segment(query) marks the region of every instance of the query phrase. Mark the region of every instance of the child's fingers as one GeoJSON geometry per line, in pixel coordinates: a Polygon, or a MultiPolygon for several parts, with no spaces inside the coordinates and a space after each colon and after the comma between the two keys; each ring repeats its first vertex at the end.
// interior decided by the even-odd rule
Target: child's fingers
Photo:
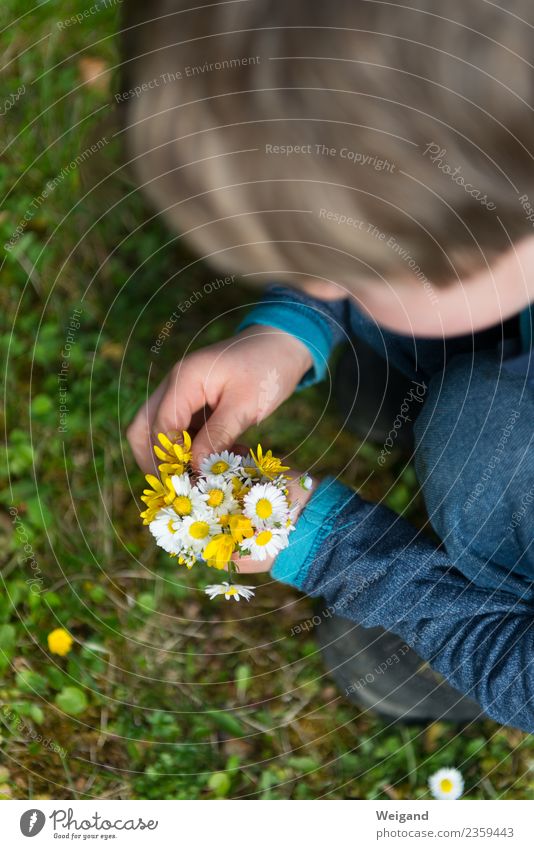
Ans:
{"type": "Polygon", "coordinates": [[[188,430],[195,413],[204,407],[206,402],[203,381],[196,371],[191,372],[187,367],[173,369],[169,376],[166,389],[161,399],[152,423],[152,432],[155,437],[161,432],[167,434],[177,431],[188,430]]]}
{"type": "Polygon", "coordinates": [[[251,574],[271,571],[270,570],[274,562],[274,557],[269,557],[264,560],[256,560],[250,557],[234,558],[234,561],[238,567],[239,574],[251,574]]]}
{"type": "Polygon", "coordinates": [[[165,378],[146,402],[139,410],[127,430],[126,435],[137,463],[145,474],[152,473],[157,469],[153,452],[153,440],[152,423],[160,403],[167,389],[168,378],[165,378]]]}
{"type": "Polygon", "coordinates": [[[249,413],[247,408],[243,406],[243,398],[227,393],[216,407],[204,426],[200,429],[193,442],[193,464],[198,468],[202,458],[212,453],[227,449],[231,449],[236,441],[252,422],[253,418],[249,413]]]}

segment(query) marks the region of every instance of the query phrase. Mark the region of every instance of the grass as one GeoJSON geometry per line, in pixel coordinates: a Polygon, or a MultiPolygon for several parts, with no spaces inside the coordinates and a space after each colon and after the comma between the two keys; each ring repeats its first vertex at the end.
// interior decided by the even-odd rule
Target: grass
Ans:
{"type": "MultiPolygon", "coordinates": [[[[237,309],[251,294],[236,284],[191,306],[156,359],[149,349],[175,306],[216,275],[190,257],[181,241],[152,217],[122,164],[122,137],[114,124],[112,102],[116,85],[118,11],[111,7],[64,31],[57,28],[57,4],[44,1],[28,14],[23,0],[5,0],[0,11],[3,91],[25,90],[6,110],[2,122],[0,242],[3,247],[30,209],[21,237],[2,259],[0,342],[5,363],[5,401],[1,412],[8,452],[3,459],[0,511],[1,596],[0,603],[0,794],[4,798],[332,798],[397,799],[427,798],[427,776],[444,765],[461,768],[469,798],[533,798],[531,767],[534,751],[528,735],[488,722],[461,731],[448,724],[393,728],[341,699],[325,673],[311,631],[291,637],[291,628],[314,614],[309,600],[265,578],[254,606],[210,604],[199,589],[197,581],[156,550],[140,524],[135,496],[143,485],[124,438],[124,428],[150,387],[154,387],[199,331],[198,346],[229,336],[236,321],[216,320],[221,306],[237,309]],[[59,625],[71,631],[76,645],[65,659],[48,653],[46,635],[59,625]],[[66,379],[66,432],[60,432],[59,374],[65,342],[71,342],[66,379]],[[68,166],[80,153],[105,136],[105,146],[74,168],[68,166]],[[71,315],[79,315],[80,327],[68,332],[71,315]],[[102,75],[88,82],[92,68],[102,75]],[[39,201],[50,180],[53,188],[39,201]]],[[[305,469],[319,456],[318,474],[343,471],[343,479],[419,522],[424,520],[412,470],[396,459],[378,473],[376,450],[340,430],[340,421],[323,388],[309,389],[284,404],[250,439],[260,436],[276,451],[293,452],[292,463],[305,469]]]]}

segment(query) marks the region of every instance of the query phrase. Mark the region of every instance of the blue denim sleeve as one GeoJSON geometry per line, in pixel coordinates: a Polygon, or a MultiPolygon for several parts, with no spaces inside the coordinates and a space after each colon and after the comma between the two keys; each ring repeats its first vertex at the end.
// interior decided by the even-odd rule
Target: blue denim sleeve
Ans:
{"type": "Polygon", "coordinates": [[[477,587],[452,566],[446,554],[407,522],[384,507],[366,502],[349,489],[327,478],[318,488],[306,506],[290,539],[290,546],[279,554],[272,571],[273,577],[293,585],[311,596],[322,596],[334,613],[360,623],[365,627],[381,626],[401,637],[461,692],[473,697],[488,715],[499,722],[534,733],[534,603],[532,592],[525,595],[525,583],[512,581],[505,590],[496,591],[477,587]]]}
{"type": "Polygon", "coordinates": [[[300,382],[298,388],[302,388],[321,381],[326,376],[328,360],[333,349],[339,342],[346,338],[349,331],[348,314],[348,300],[322,301],[297,290],[278,285],[274,285],[268,288],[263,299],[252,310],[239,325],[238,330],[257,324],[273,327],[293,335],[305,344],[311,354],[313,366],[300,382]]]}

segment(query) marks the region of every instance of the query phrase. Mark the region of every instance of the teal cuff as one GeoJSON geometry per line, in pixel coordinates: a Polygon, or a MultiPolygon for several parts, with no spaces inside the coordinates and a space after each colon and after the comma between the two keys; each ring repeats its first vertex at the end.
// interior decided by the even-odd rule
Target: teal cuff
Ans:
{"type": "Polygon", "coordinates": [[[330,477],[324,479],[315,491],[297,521],[296,528],[289,536],[289,545],[278,554],[271,572],[272,577],[281,582],[289,584],[299,589],[303,588],[310,566],[321,543],[330,532],[340,512],[354,495],[353,491],[330,477]]]}
{"type": "Polygon", "coordinates": [[[253,309],[238,326],[238,332],[252,325],[266,325],[288,333],[297,338],[307,347],[313,361],[313,366],[302,378],[297,388],[301,389],[319,382],[326,376],[328,362],[333,346],[333,338],[328,324],[320,314],[308,306],[297,302],[292,302],[287,304],[263,302],[253,309]]]}

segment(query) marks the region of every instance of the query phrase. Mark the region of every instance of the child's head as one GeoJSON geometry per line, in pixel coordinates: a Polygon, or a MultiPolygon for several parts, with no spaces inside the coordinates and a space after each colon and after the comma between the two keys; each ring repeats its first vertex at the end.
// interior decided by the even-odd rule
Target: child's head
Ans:
{"type": "Polygon", "coordinates": [[[514,244],[529,262],[534,252],[527,237],[534,227],[534,122],[533,118],[534,10],[529,0],[509,0],[504,10],[483,0],[454,4],[431,0],[410,5],[378,0],[285,0],[233,0],[217,4],[190,4],[160,0],[143,12],[144,2],[130,0],[126,16],[127,81],[116,97],[125,107],[131,150],[138,176],[158,208],[210,263],[254,280],[286,280],[296,285],[315,278],[319,295],[332,282],[353,294],[380,321],[410,333],[458,333],[514,313],[534,297],[520,267],[504,264],[505,251],[512,257],[514,244]]]}

